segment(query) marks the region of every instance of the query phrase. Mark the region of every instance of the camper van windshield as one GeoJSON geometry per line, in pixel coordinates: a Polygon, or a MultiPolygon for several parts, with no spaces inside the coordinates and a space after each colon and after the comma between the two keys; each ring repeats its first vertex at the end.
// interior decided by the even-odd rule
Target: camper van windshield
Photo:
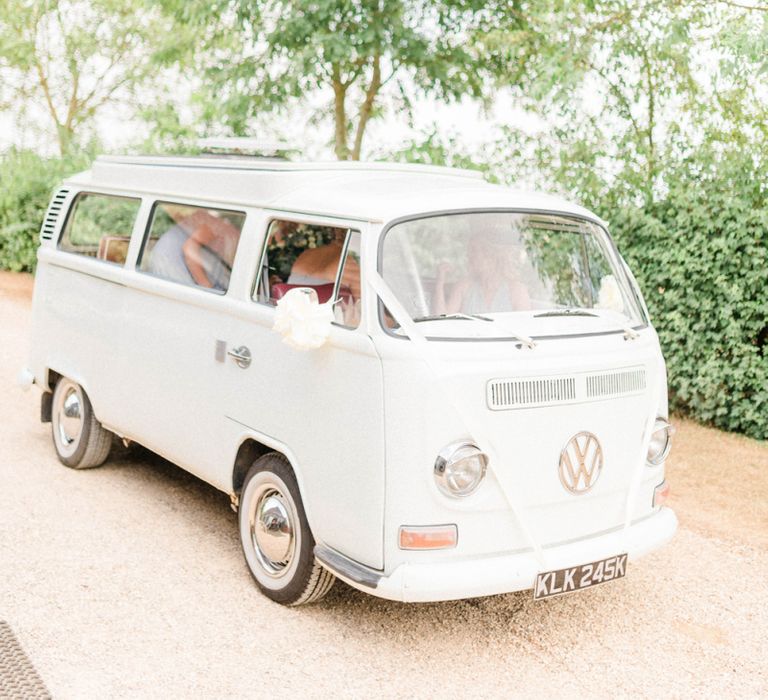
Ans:
{"type": "MultiPolygon", "coordinates": [[[[469,326],[492,325],[487,321],[513,319],[516,328],[530,335],[551,334],[552,324],[560,317],[571,317],[569,328],[582,332],[591,327],[603,331],[608,324],[618,328],[646,323],[631,283],[605,231],[593,222],[564,216],[507,212],[503,213],[471,213],[428,217],[397,224],[386,233],[382,246],[381,269],[384,278],[400,302],[416,322],[461,321],[471,336],[479,333],[469,326]]],[[[389,328],[397,327],[390,318],[389,328]]]]}

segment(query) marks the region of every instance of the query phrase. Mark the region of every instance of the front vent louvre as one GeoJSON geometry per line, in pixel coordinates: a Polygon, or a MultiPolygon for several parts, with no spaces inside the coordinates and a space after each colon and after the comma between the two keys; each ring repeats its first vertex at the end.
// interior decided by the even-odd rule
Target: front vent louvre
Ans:
{"type": "Polygon", "coordinates": [[[597,374],[587,376],[587,398],[592,398],[621,395],[643,391],[646,387],[646,373],[643,368],[597,374]]]}
{"type": "Polygon", "coordinates": [[[574,377],[556,377],[552,378],[510,379],[491,380],[488,384],[488,404],[491,409],[500,410],[521,407],[530,407],[573,402],[576,398],[576,382],[574,377]]]}
{"type": "Polygon", "coordinates": [[[570,375],[491,379],[486,386],[486,398],[488,407],[492,410],[507,410],[579,403],[592,401],[607,400],[644,392],[647,384],[646,371],[641,365],[600,372],[579,372],[570,375]]]}
{"type": "Polygon", "coordinates": [[[64,189],[60,189],[53,198],[46,213],[42,227],[40,236],[42,240],[52,240],[58,219],[63,207],[64,202],[70,190],[64,189]]]}

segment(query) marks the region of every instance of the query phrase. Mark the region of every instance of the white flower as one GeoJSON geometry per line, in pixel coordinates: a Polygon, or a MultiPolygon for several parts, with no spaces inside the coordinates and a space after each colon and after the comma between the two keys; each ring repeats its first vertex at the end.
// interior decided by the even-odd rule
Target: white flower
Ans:
{"type": "Polygon", "coordinates": [[[602,277],[598,296],[598,307],[604,309],[620,312],[624,311],[624,305],[620,289],[618,283],[613,275],[607,275],[602,277]]]}
{"type": "Polygon", "coordinates": [[[331,324],[334,318],[332,304],[319,304],[315,290],[308,288],[295,288],[288,291],[277,303],[275,318],[273,330],[283,335],[283,342],[298,350],[306,350],[321,347],[325,342],[330,334],[331,324]]]}

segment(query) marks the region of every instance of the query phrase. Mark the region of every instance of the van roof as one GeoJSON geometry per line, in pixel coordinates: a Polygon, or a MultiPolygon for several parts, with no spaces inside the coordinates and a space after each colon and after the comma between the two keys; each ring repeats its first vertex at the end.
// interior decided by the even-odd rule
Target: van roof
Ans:
{"type": "Polygon", "coordinates": [[[487,183],[478,171],[410,164],[367,162],[292,162],[250,157],[202,156],[173,157],[167,156],[99,156],[90,170],[74,175],[67,182],[82,188],[94,188],[150,194],[168,198],[203,199],[231,206],[250,206],[349,219],[382,222],[408,216],[444,211],[515,208],[574,214],[600,221],[594,214],[565,200],[541,193],[517,190],[487,183]]]}

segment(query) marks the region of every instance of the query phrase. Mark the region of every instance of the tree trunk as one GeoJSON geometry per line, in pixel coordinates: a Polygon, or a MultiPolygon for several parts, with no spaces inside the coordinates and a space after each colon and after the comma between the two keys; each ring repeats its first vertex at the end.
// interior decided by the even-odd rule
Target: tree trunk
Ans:
{"type": "Polygon", "coordinates": [[[63,157],[67,155],[71,150],[74,139],[74,130],[66,125],[56,123],[56,128],[59,146],[60,154],[63,157]]]}
{"type": "Polygon", "coordinates": [[[380,56],[376,54],[373,60],[373,74],[362,105],[360,110],[351,157],[352,160],[359,160],[364,133],[372,112],[375,100],[382,83],[381,79],[380,56]]]}
{"type": "Polygon", "coordinates": [[[333,70],[334,110],[335,128],[335,142],[334,146],[335,154],[338,160],[349,160],[349,150],[347,142],[348,135],[346,113],[346,91],[347,87],[341,80],[339,67],[334,65],[333,70]]]}

